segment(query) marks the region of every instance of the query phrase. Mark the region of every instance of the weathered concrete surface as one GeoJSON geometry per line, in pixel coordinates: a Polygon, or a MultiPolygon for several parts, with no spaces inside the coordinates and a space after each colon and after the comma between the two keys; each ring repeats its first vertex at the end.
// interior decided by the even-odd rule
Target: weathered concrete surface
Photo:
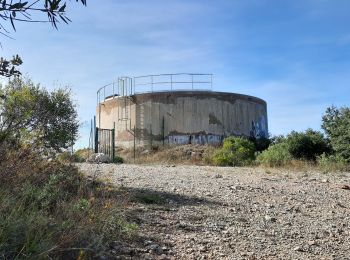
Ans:
{"type": "Polygon", "coordinates": [[[119,97],[107,100],[97,106],[97,126],[104,128],[112,128],[115,121],[116,129],[116,144],[120,146],[132,146],[134,142],[134,137],[137,145],[156,145],[164,143],[169,144],[203,144],[205,143],[216,144],[220,143],[224,137],[232,135],[240,135],[260,137],[266,137],[268,133],[267,112],[266,102],[258,98],[239,94],[207,91],[177,91],[173,92],[164,92],[140,94],[134,95],[130,97],[119,97]]]}

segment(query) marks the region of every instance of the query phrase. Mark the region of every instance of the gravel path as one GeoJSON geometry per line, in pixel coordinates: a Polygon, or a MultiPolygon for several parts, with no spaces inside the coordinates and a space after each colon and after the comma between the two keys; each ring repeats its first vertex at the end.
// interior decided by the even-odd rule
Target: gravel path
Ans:
{"type": "MultiPolygon", "coordinates": [[[[102,177],[117,186],[121,186],[152,197],[155,203],[133,203],[130,209],[138,216],[141,235],[145,238],[143,246],[135,249],[133,258],[166,259],[350,259],[350,186],[350,173],[329,174],[268,170],[257,168],[236,168],[196,166],[154,166],[132,165],[106,165],[101,165],[102,177]]],[[[87,175],[96,170],[96,165],[86,164],[78,164],[87,175]]]]}

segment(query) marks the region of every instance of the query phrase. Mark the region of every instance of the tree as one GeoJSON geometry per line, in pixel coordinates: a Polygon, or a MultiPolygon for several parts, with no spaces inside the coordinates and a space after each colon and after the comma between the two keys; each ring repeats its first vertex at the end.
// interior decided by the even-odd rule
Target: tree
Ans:
{"type": "MultiPolygon", "coordinates": [[[[15,22],[26,22],[30,23],[45,22],[51,23],[53,27],[57,29],[57,24],[61,21],[67,24],[71,21],[66,14],[66,8],[67,4],[61,0],[31,0],[26,1],[18,0],[0,0],[0,20],[7,23],[9,22],[11,27],[16,31],[15,22]],[[41,19],[37,20],[31,18],[32,14],[46,14],[48,20],[41,19]]],[[[17,67],[22,64],[22,61],[18,55],[15,55],[11,60],[0,57],[0,76],[8,77],[13,76],[20,75],[20,72],[17,67]]],[[[9,29],[2,23],[0,23],[0,34],[9,37],[9,29]]],[[[88,0],[76,0],[76,2],[81,2],[85,7],[88,0]]]]}
{"type": "Polygon", "coordinates": [[[7,60],[2,57],[0,57],[0,76],[10,77],[11,76],[18,76],[21,74],[19,70],[16,68],[22,64],[22,62],[21,58],[17,55],[15,55],[11,60],[7,60]]]}
{"type": "Polygon", "coordinates": [[[339,108],[332,106],[327,109],[322,119],[322,127],[328,136],[330,140],[332,147],[338,156],[339,156],[345,160],[350,163],[350,107],[343,107],[339,108]]]}
{"type": "Polygon", "coordinates": [[[50,92],[28,80],[25,81],[15,77],[8,85],[0,88],[0,146],[1,150],[7,149],[9,145],[13,146],[22,143],[27,143],[33,146],[53,149],[57,151],[67,148],[73,144],[77,137],[79,124],[78,124],[76,108],[71,99],[69,89],[60,89],[50,92]]]}
{"type": "Polygon", "coordinates": [[[286,137],[285,141],[288,145],[288,149],[293,158],[298,159],[312,160],[315,161],[317,157],[324,153],[329,153],[331,149],[327,141],[322,133],[318,131],[315,131],[311,129],[308,129],[304,132],[299,132],[293,131],[286,137]]]}

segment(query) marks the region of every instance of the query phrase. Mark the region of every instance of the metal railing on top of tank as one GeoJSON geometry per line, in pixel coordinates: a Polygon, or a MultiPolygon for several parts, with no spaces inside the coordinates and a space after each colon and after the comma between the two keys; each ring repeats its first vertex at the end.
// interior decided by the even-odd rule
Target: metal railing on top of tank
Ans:
{"type": "Polygon", "coordinates": [[[212,90],[213,80],[213,74],[187,73],[179,73],[175,74],[164,74],[152,75],[133,77],[119,77],[117,81],[106,85],[100,88],[97,92],[97,102],[98,104],[102,101],[120,96],[128,96],[136,94],[144,93],[168,91],[193,90],[212,90]]]}

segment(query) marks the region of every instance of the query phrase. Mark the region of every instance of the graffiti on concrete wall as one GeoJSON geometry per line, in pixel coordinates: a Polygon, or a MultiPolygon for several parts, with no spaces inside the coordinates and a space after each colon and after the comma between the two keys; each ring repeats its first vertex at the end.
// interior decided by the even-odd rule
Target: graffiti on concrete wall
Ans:
{"type": "Polygon", "coordinates": [[[268,138],[267,122],[265,117],[263,116],[262,116],[256,121],[252,121],[251,126],[250,136],[258,139],[261,138],[268,138]]]}
{"type": "Polygon", "coordinates": [[[221,143],[223,139],[223,136],[219,135],[205,134],[197,134],[193,135],[170,135],[167,137],[169,144],[175,144],[179,145],[190,144],[199,144],[203,145],[206,144],[217,145],[221,143]]]}

